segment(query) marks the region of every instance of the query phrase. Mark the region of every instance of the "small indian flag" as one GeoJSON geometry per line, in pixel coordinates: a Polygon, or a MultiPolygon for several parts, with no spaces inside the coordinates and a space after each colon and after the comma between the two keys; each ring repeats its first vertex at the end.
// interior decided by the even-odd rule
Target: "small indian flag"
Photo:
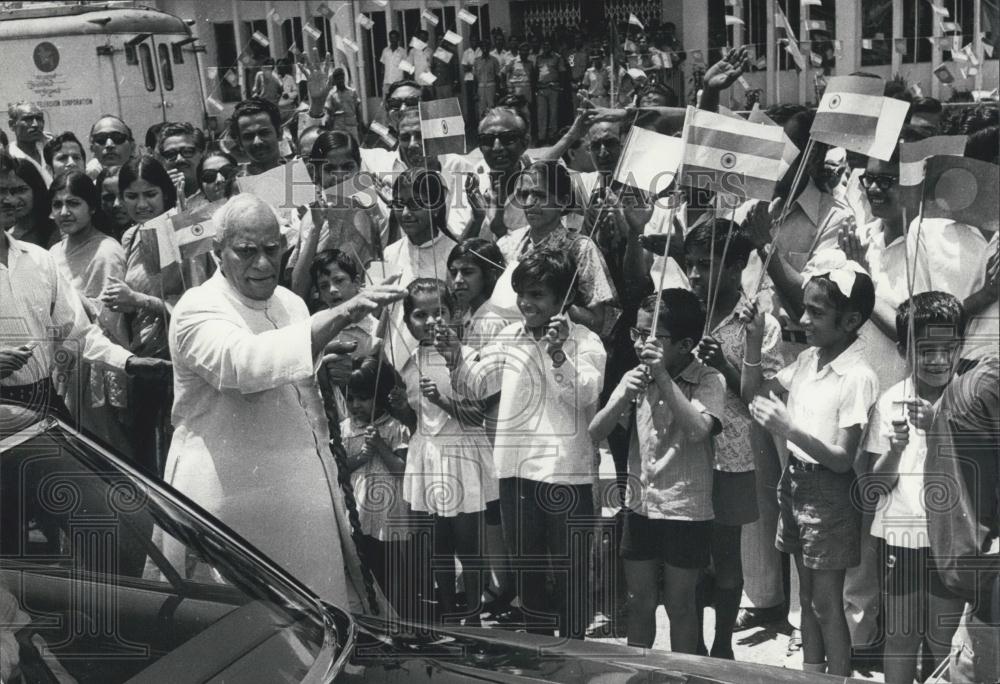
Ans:
{"type": "Polygon", "coordinates": [[[309,35],[314,41],[319,40],[322,35],[321,31],[309,24],[305,24],[302,29],[303,33],[309,35]]]}
{"type": "Polygon", "coordinates": [[[458,154],[465,154],[465,124],[460,105],[458,99],[453,97],[419,103],[419,111],[424,152],[425,156],[434,156],[451,153],[458,154]]]}
{"type": "Polygon", "coordinates": [[[637,16],[634,13],[630,13],[628,23],[639,28],[640,30],[644,30],[644,26],[637,16]]]}
{"type": "Polygon", "coordinates": [[[749,122],[742,119],[688,107],[685,125],[683,163],[681,169],[681,183],[693,187],[704,187],[740,197],[769,200],[773,197],[775,186],[793,161],[797,151],[781,127],[749,122]]]}
{"type": "Polygon", "coordinates": [[[177,246],[178,254],[181,259],[189,259],[211,251],[213,241],[217,232],[217,226],[212,219],[212,214],[218,207],[214,205],[208,205],[194,212],[178,214],[170,218],[174,231],[174,240],[177,246]]]}
{"type": "Polygon", "coordinates": [[[818,107],[811,131],[811,137],[816,140],[885,161],[889,160],[895,147],[910,104],[893,98],[883,98],[884,84],[883,79],[855,76],[839,76],[831,78],[818,107]]]}
{"type": "Polygon", "coordinates": [[[356,19],[356,23],[361,27],[367,30],[371,30],[374,26],[374,23],[369,16],[363,13],[359,13],[356,19]]]}
{"type": "Polygon", "coordinates": [[[477,20],[477,16],[470,12],[465,9],[460,9],[457,13],[457,18],[463,22],[469,25],[475,24],[477,20]]]}
{"type": "Polygon", "coordinates": [[[453,31],[449,30],[443,35],[443,40],[444,40],[457,46],[462,43],[462,37],[457,33],[453,31]]]}
{"type": "Polygon", "coordinates": [[[907,205],[915,205],[919,200],[921,186],[924,180],[926,161],[929,157],[949,155],[963,157],[967,141],[967,136],[957,136],[935,136],[911,143],[901,143],[899,159],[899,183],[903,200],[907,205]]]}
{"type": "Polygon", "coordinates": [[[439,20],[437,16],[430,9],[424,9],[421,14],[421,18],[429,24],[433,26],[438,26],[439,20]]]}
{"type": "Polygon", "coordinates": [[[657,196],[669,187],[673,181],[683,156],[684,145],[682,139],[669,136],[634,125],[629,132],[615,174],[615,180],[653,196],[657,196]]]}
{"type": "Polygon", "coordinates": [[[264,47],[269,47],[270,43],[269,39],[265,35],[259,31],[254,31],[252,35],[252,39],[264,47]]]}

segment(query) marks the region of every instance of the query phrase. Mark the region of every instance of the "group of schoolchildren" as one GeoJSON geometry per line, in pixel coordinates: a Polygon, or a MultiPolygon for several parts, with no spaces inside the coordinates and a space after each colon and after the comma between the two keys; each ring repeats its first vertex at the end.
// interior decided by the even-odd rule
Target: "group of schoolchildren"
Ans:
{"type": "MultiPolygon", "coordinates": [[[[410,249],[397,249],[388,266],[411,276],[401,311],[352,326],[349,369],[326,379],[341,396],[338,417],[364,538],[363,558],[403,618],[479,623],[481,613],[520,604],[518,625],[531,632],[583,639],[593,615],[591,573],[599,444],[618,428],[626,431],[629,449],[620,543],[627,594],[628,644],[651,648],[656,636],[656,609],[661,601],[669,617],[671,650],[733,659],[732,634],[742,590],[739,542],[741,526],[757,518],[752,424],[762,426],[788,453],[778,490],[780,509],[776,548],[794,557],[801,587],[804,669],[846,675],[851,673],[851,641],[843,603],[845,571],[859,563],[863,538],[855,462],[862,453],[882,486],[871,531],[899,567],[886,590],[885,613],[892,623],[886,667],[911,678],[922,636],[929,633],[934,657],[943,658],[953,630],[932,619],[942,611],[961,614],[964,602],[943,587],[929,558],[921,472],[934,405],[954,375],[966,320],[960,300],[942,291],[924,292],[903,303],[894,314],[899,352],[911,370],[903,381],[882,389],[859,335],[876,304],[874,281],[859,263],[820,251],[803,272],[801,325],[808,345],[788,366],[780,360],[781,326],[740,286],[754,247],[741,225],[718,218],[696,225],[684,235],[683,258],[691,289],[668,288],[643,299],[631,330],[636,364],[604,395],[606,351],[601,337],[566,313],[584,288],[573,250],[542,245],[508,265],[498,244],[475,237],[453,246],[444,263],[434,259],[445,221],[429,200],[435,172],[416,169],[397,178],[392,209],[410,249]],[[710,652],[702,642],[700,584],[710,566],[715,577],[716,633],[710,652]],[[517,310],[497,305],[500,287],[513,290],[517,310]],[[391,344],[388,338],[406,336],[414,346],[391,344]],[[900,517],[914,529],[900,536],[900,517]]],[[[327,248],[314,256],[310,273],[321,306],[334,306],[357,293],[369,276],[354,255],[327,248]]]]}

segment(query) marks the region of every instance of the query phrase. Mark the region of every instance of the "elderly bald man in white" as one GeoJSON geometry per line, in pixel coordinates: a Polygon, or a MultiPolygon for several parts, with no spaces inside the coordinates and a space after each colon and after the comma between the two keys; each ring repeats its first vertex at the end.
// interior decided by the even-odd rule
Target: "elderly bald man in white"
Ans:
{"type": "MultiPolygon", "coordinates": [[[[250,194],[240,194],[230,199],[214,216],[219,227],[214,246],[221,268],[206,284],[188,290],[177,304],[170,324],[169,341],[174,367],[173,439],[166,464],[165,479],[236,531],[325,599],[360,612],[365,594],[334,461],[329,448],[329,434],[314,370],[326,346],[345,326],[402,297],[405,290],[392,284],[377,285],[336,307],[310,316],[304,301],[278,283],[280,257],[286,248],[273,209],[250,194]]],[[[186,567],[180,546],[167,540],[163,547],[177,568],[186,567]]]]}

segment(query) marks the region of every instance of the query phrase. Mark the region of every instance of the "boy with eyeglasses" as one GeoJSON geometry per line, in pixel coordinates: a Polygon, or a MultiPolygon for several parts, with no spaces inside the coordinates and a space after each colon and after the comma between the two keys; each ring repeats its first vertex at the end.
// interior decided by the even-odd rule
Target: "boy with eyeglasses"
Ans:
{"type": "Polygon", "coordinates": [[[605,438],[620,424],[629,432],[628,484],[624,529],[620,552],[624,560],[628,600],[628,642],[630,646],[651,647],[655,638],[660,569],[665,579],[664,601],[669,619],[671,650],[694,654],[697,644],[696,587],[700,572],[709,565],[712,537],[714,436],[721,432],[725,403],[726,382],[720,372],[703,364],[694,355],[705,325],[705,311],[695,294],[687,290],[672,288],[644,299],[630,334],[641,364],[626,373],[590,425],[590,436],[595,442],[605,438]],[[661,298],[659,313],[654,322],[657,296],[661,298]]]}

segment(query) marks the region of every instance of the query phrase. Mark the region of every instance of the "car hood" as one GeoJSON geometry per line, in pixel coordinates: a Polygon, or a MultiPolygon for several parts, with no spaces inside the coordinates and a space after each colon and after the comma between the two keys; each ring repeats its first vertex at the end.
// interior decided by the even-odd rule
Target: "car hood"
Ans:
{"type": "Polygon", "coordinates": [[[348,665],[337,681],[398,681],[401,675],[408,682],[444,683],[478,681],[517,684],[542,682],[620,684],[682,683],[691,684],[801,684],[807,682],[849,682],[858,680],[827,675],[819,675],[775,667],[658,651],[650,651],[594,641],[572,641],[495,629],[463,627],[434,627],[416,631],[366,616],[354,616],[359,631],[357,644],[348,665]]]}

